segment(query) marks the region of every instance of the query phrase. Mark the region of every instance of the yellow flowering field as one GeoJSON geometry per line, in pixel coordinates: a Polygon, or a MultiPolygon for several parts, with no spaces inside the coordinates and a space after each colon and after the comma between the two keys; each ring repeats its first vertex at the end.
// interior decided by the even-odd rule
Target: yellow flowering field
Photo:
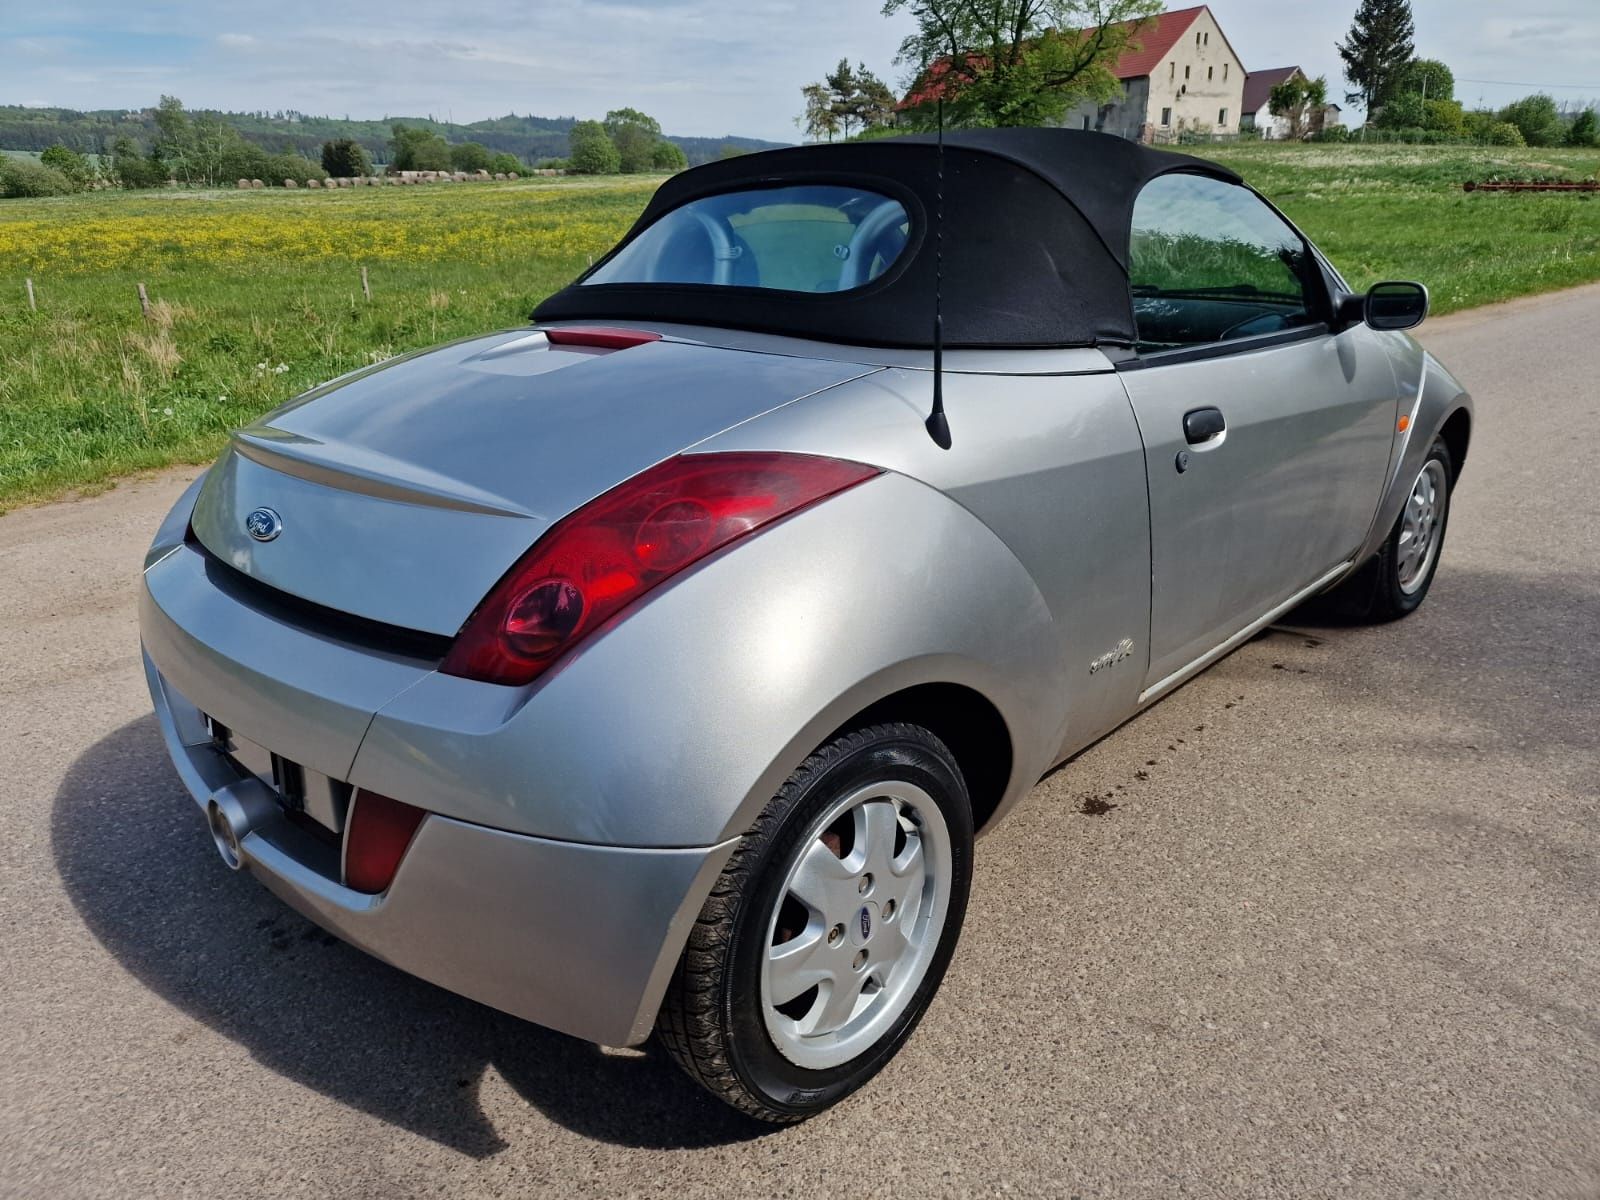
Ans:
{"type": "Polygon", "coordinates": [[[326,378],[372,361],[462,335],[525,323],[538,300],[564,284],[613,244],[635,219],[660,178],[595,181],[563,180],[318,190],[110,193],[0,202],[0,509],[144,468],[211,458],[228,431],[326,378]],[[147,319],[136,297],[141,282],[154,304],[147,319]],[[33,279],[36,309],[28,309],[24,280],[33,279]],[[361,291],[361,268],[367,269],[371,300],[361,291]]]}
{"type": "Polygon", "coordinates": [[[482,263],[567,258],[606,246],[633,220],[647,192],[637,183],[597,187],[565,182],[503,186],[464,184],[316,191],[209,192],[128,196],[107,193],[0,207],[0,270],[64,274],[177,265],[238,266],[287,261],[428,262],[470,260],[482,263]]]}

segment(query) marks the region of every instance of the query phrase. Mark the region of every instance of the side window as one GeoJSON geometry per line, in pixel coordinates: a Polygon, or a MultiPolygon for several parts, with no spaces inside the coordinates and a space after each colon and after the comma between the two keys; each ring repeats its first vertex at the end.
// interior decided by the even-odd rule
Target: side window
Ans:
{"type": "Polygon", "coordinates": [[[1130,251],[1130,278],[1140,351],[1149,352],[1208,344],[1274,333],[1314,324],[1321,319],[1304,282],[1312,275],[1305,242],[1271,208],[1244,187],[1203,176],[1180,173],[1158,177],[1145,187],[1135,204],[1130,251]]]}

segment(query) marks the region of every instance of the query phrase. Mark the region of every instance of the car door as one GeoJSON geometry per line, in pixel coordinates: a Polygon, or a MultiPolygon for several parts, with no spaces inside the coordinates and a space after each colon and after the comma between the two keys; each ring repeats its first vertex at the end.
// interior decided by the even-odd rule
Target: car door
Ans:
{"type": "Polygon", "coordinates": [[[1340,566],[1355,552],[1370,527],[1395,433],[1398,394],[1389,359],[1365,325],[1335,333],[1330,293],[1303,237],[1245,186],[1183,172],[1157,178],[1145,187],[1135,207],[1129,266],[1140,345],[1120,371],[1144,441],[1150,501],[1152,596],[1147,695],[1340,566]]]}

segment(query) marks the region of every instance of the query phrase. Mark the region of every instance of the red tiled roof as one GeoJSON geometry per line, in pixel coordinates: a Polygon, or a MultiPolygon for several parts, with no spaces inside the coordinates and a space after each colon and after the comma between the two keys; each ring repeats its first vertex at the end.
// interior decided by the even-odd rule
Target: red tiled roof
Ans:
{"type": "Polygon", "coordinates": [[[1271,69],[1247,73],[1244,89],[1242,112],[1247,113],[1256,113],[1266,106],[1273,88],[1287,81],[1302,70],[1297,66],[1271,69]]]}
{"type": "MultiPolygon", "coordinates": [[[[1133,38],[1134,45],[1125,51],[1113,69],[1116,79],[1125,80],[1152,75],[1159,64],[1188,31],[1200,14],[1207,11],[1206,4],[1184,9],[1168,11],[1144,22],[1133,38]]],[[[927,77],[928,85],[908,95],[897,107],[904,109],[936,100],[945,87],[941,77],[951,68],[949,59],[940,59],[931,64],[927,77]]],[[[980,56],[973,56],[972,61],[981,63],[987,61],[980,56]]],[[[1246,106],[1246,111],[1255,111],[1246,106]]]]}
{"type": "Polygon", "coordinates": [[[1200,6],[1164,12],[1143,26],[1133,38],[1135,46],[1124,52],[1113,70],[1116,77],[1122,80],[1151,76],[1173,48],[1207,6],[1200,6]]]}

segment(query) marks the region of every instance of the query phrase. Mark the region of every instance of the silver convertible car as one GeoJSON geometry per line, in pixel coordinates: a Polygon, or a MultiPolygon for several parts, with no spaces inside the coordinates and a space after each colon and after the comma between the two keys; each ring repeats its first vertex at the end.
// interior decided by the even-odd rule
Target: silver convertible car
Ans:
{"type": "Polygon", "coordinates": [[[1426,290],[1396,282],[1359,294],[1275,208],[1221,166],[1084,132],[1008,130],[779,150],[708,165],[666,181],[621,244],[518,328],[460,341],[343,376],[240,430],[157,532],[143,575],[141,626],[149,684],[170,754],[229,867],[246,870],[309,919],[395,966],[514,1015],[604,1045],[658,1041],[699,1083],[752,1117],[787,1123],[823,1110],[869,1080],[911,1035],[952,960],[967,903],[975,843],[1057,765],[1305,601],[1325,593],[1353,619],[1391,620],[1417,608],[1433,580],[1473,418],[1464,389],[1404,332],[1426,316],[1426,290]]]}

